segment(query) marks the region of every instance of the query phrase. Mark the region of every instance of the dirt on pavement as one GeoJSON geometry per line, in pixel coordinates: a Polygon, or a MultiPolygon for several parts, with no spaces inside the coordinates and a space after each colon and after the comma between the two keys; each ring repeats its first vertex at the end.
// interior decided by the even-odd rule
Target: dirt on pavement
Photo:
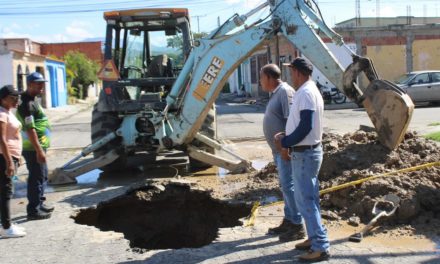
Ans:
{"type": "MultiPolygon", "coordinates": [[[[419,230],[439,232],[440,228],[440,166],[433,166],[424,169],[377,178],[352,187],[332,192],[321,196],[321,207],[325,218],[337,221],[341,220],[356,224],[360,222],[367,223],[374,217],[372,210],[375,203],[387,206],[382,201],[383,195],[394,194],[400,198],[399,206],[394,215],[384,220],[382,224],[390,226],[399,226],[405,230],[412,230],[415,226],[419,230]]],[[[404,140],[397,149],[390,151],[379,143],[374,132],[357,131],[343,136],[328,133],[323,136],[324,159],[319,176],[321,190],[349,182],[363,179],[368,177],[428,163],[440,161],[440,150],[436,142],[431,141],[419,136],[414,132],[407,132],[404,140]]],[[[275,196],[281,198],[276,167],[272,161],[261,170],[253,174],[228,177],[229,184],[241,185],[241,188],[226,194],[228,198],[246,201],[264,201],[268,197],[275,196]]]]}
{"type": "MultiPolygon", "coordinates": [[[[233,175],[223,175],[214,168],[192,174],[187,177],[177,177],[190,183],[192,190],[171,187],[168,192],[155,196],[156,189],[136,190],[102,203],[96,208],[89,208],[81,211],[75,218],[77,223],[97,226],[102,230],[115,230],[120,229],[131,242],[131,246],[137,248],[166,248],[195,247],[210,243],[215,237],[216,230],[222,226],[233,226],[238,224],[237,220],[247,215],[253,202],[258,201],[264,204],[282,200],[276,166],[270,161],[265,167],[257,172],[233,175]],[[208,222],[210,223],[202,233],[211,235],[195,238],[193,233],[184,234],[180,237],[192,236],[191,240],[179,241],[166,236],[168,227],[179,226],[178,230],[172,232],[194,231],[193,225],[199,227],[208,222]],[[138,216],[143,212],[154,211],[162,212],[166,206],[165,211],[175,215],[164,217],[159,213],[156,218],[151,218],[152,214],[147,213],[153,221],[141,220],[142,224],[148,232],[142,235],[144,240],[136,240],[139,230],[133,229],[132,218],[144,219],[138,216]],[[232,223],[221,221],[196,221],[212,214],[212,219],[218,219],[221,214],[232,223]],[[160,219],[188,219],[179,225],[175,222],[165,223],[160,219]],[[164,240],[156,241],[151,237],[168,237],[164,240]],[[107,220],[102,223],[102,219],[112,219],[111,223],[107,220]],[[147,240],[155,243],[146,245],[147,240]],[[242,204],[235,209],[234,204],[242,204]],[[203,212],[199,208],[209,208],[203,212]]],[[[339,228],[347,223],[354,225],[362,223],[366,224],[373,218],[372,209],[376,201],[380,201],[386,194],[396,194],[400,199],[399,207],[394,215],[380,222],[381,227],[376,234],[383,233],[396,237],[419,233],[437,235],[440,229],[440,167],[433,166],[425,169],[378,178],[358,185],[326,194],[321,196],[321,207],[327,226],[339,228]]],[[[389,151],[378,142],[374,132],[357,131],[343,136],[327,133],[323,138],[324,158],[319,177],[321,190],[367,177],[440,160],[440,151],[436,143],[421,137],[413,132],[408,132],[403,143],[395,150],[389,151]]],[[[258,160],[271,160],[271,154],[264,142],[255,143],[249,142],[236,144],[240,150],[240,144],[250,145],[245,156],[258,160]]],[[[168,187],[167,179],[153,182],[168,187]]]]}

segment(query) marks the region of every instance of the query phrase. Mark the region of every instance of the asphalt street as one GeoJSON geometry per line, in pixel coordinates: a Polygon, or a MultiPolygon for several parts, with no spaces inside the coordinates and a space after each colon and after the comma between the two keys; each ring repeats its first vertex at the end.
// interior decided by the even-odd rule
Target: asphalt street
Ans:
{"type": "MultiPolygon", "coordinates": [[[[216,106],[217,108],[217,127],[218,137],[222,139],[234,139],[236,140],[244,138],[263,138],[262,124],[265,106],[256,104],[248,104],[229,102],[222,102],[216,106]]],[[[326,109],[324,113],[324,131],[340,134],[350,133],[358,130],[360,126],[373,126],[364,108],[354,108],[356,104],[348,103],[341,105],[326,105],[326,109]]],[[[419,106],[415,108],[409,127],[409,130],[417,131],[421,135],[423,135],[440,130],[440,107],[419,106]]]]}
{"type": "MultiPolygon", "coordinates": [[[[282,219],[282,206],[269,207],[259,211],[254,227],[239,226],[219,229],[218,236],[211,244],[200,248],[191,248],[152,250],[138,252],[131,250],[128,242],[121,233],[110,231],[102,231],[94,227],[76,224],[71,217],[78,209],[96,206],[99,202],[108,200],[122,194],[130,188],[131,178],[124,174],[120,180],[107,183],[98,179],[97,183],[53,188],[47,195],[48,200],[55,204],[56,209],[50,219],[42,221],[26,221],[25,213],[26,199],[24,195],[25,187],[26,169],[23,165],[18,172],[21,182],[21,195],[17,195],[12,202],[13,220],[27,229],[27,236],[19,239],[0,239],[0,263],[162,263],[237,263],[241,264],[254,263],[297,263],[296,257],[303,252],[293,249],[296,242],[280,243],[277,238],[265,235],[267,228],[277,225],[282,219]]],[[[387,241],[367,238],[361,243],[351,243],[346,239],[353,231],[336,226],[329,228],[332,258],[327,263],[440,263],[440,240],[428,240],[419,234],[404,240],[398,238],[387,241]]],[[[54,125],[52,150],[48,154],[51,168],[59,166],[79,153],[79,147],[90,144],[90,134],[91,104],[47,111],[54,125]]],[[[217,126],[220,137],[227,139],[254,138],[262,138],[261,123],[265,106],[231,103],[218,104],[217,126]]],[[[363,109],[326,110],[325,129],[343,133],[353,131],[361,124],[369,125],[369,119],[363,109]]],[[[416,109],[410,128],[423,132],[440,128],[429,124],[440,123],[440,108],[424,107],[416,109]]],[[[244,144],[253,149],[252,144],[244,144]]]]}

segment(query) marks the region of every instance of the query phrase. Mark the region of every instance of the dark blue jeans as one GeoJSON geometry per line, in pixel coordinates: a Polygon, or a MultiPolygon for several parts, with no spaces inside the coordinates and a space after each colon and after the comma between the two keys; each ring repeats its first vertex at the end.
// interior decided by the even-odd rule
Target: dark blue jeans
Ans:
{"type": "Polygon", "coordinates": [[[27,213],[32,214],[37,212],[40,206],[45,200],[44,193],[45,188],[47,184],[48,176],[48,171],[46,163],[42,164],[37,162],[37,156],[35,151],[23,151],[22,154],[26,161],[26,165],[29,173],[28,179],[27,192],[28,203],[27,208],[27,213]]]}

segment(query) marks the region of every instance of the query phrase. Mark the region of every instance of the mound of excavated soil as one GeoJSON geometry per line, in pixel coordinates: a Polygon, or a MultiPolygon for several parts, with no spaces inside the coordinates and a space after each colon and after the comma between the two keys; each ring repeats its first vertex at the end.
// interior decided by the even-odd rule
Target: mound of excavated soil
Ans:
{"type": "MultiPolygon", "coordinates": [[[[323,138],[324,158],[319,177],[321,190],[329,187],[379,174],[433,162],[440,161],[440,151],[436,143],[418,136],[415,132],[406,133],[404,140],[397,149],[391,151],[382,146],[378,141],[374,132],[359,131],[355,133],[342,136],[327,133],[323,138]]],[[[419,215],[425,214],[431,214],[435,217],[440,215],[440,166],[410,172],[397,174],[393,176],[388,176],[365,182],[360,185],[324,195],[321,203],[324,208],[334,208],[340,216],[348,217],[354,215],[358,216],[364,221],[368,221],[373,217],[371,212],[375,202],[385,195],[394,194],[400,197],[400,205],[394,217],[389,220],[401,223],[408,223],[419,215]]]]}
{"type": "MultiPolygon", "coordinates": [[[[440,149],[436,143],[418,136],[415,132],[407,132],[404,140],[396,150],[391,151],[382,146],[378,141],[374,132],[357,131],[343,136],[329,133],[324,135],[323,139],[324,157],[319,177],[321,190],[334,186],[380,174],[431,162],[440,161],[440,149]]],[[[440,167],[436,166],[421,170],[397,174],[393,176],[388,176],[365,182],[359,185],[336,191],[322,196],[321,205],[324,210],[328,210],[345,219],[355,216],[359,217],[364,222],[370,221],[373,216],[371,211],[376,201],[380,200],[386,194],[396,194],[400,199],[400,204],[394,216],[390,217],[387,221],[391,223],[411,223],[414,219],[416,224],[421,221],[425,223],[431,219],[440,218],[440,167]]],[[[276,190],[274,186],[278,182],[276,168],[273,163],[271,163],[253,176],[253,184],[248,184],[249,188],[265,186],[271,186],[272,190],[276,190]],[[272,186],[267,182],[273,182],[272,186]]],[[[247,189],[248,193],[256,191],[247,189]]],[[[238,198],[244,198],[242,193],[238,198]]]]}

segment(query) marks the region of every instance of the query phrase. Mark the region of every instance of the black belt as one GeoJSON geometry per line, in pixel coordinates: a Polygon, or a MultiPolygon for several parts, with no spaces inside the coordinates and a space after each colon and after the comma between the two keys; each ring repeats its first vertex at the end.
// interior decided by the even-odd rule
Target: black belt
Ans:
{"type": "Polygon", "coordinates": [[[303,145],[291,147],[289,148],[291,152],[304,152],[305,150],[314,149],[322,144],[320,143],[318,143],[314,145],[303,145]]]}

